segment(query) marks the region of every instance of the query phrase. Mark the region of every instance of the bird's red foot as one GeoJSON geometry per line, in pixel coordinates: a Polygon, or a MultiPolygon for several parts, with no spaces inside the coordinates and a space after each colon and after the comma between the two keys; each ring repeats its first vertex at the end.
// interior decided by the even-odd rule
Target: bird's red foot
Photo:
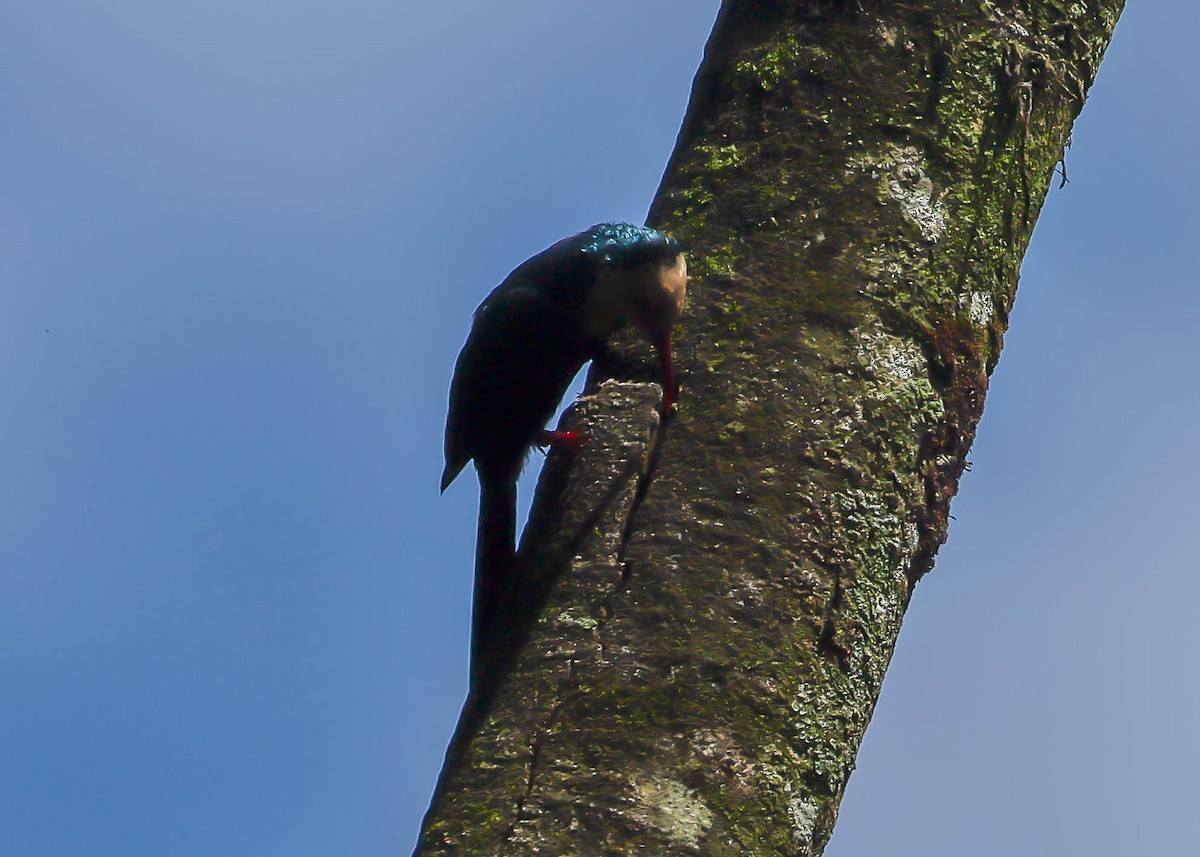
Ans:
{"type": "Polygon", "coordinates": [[[591,438],[582,432],[574,431],[558,431],[544,430],[539,433],[535,445],[542,447],[552,447],[571,452],[577,452],[591,442],[591,438]]]}

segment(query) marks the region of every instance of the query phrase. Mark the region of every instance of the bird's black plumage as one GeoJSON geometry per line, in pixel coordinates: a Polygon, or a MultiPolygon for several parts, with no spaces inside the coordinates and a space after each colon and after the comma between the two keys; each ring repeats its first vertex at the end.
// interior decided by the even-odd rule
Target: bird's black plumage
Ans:
{"type": "Polygon", "coordinates": [[[475,312],[472,330],[458,358],[451,389],[445,441],[446,467],[442,480],[443,491],[467,462],[473,459],[480,473],[494,479],[514,482],[534,436],[547,423],[573,376],[602,343],[586,337],[581,328],[584,300],[595,276],[591,262],[573,246],[575,239],[566,239],[518,266],[483,302],[475,312]]]}
{"type": "Polygon", "coordinates": [[[443,492],[470,460],[474,460],[481,484],[481,508],[477,550],[473,658],[476,668],[497,617],[495,613],[515,558],[515,484],[529,449],[554,412],[573,376],[602,346],[610,331],[625,317],[641,322],[667,352],[664,364],[669,366],[669,331],[682,303],[686,271],[677,242],[653,229],[608,222],[558,242],[515,268],[476,310],[470,334],[458,358],[451,387],[445,438],[445,467],[441,483],[443,492]]]}

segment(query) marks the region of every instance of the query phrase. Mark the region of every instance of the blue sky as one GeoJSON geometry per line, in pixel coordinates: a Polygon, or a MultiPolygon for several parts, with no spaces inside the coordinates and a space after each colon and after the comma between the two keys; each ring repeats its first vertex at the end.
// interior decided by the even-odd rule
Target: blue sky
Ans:
{"type": "MultiPolygon", "coordinates": [[[[44,2],[0,8],[0,529],[0,841],[13,857],[389,856],[411,848],[465,690],[475,489],[470,477],[437,496],[446,389],[474,305],[515,264],[563,235],[604,219],[641,220],[671,150],[716,0],[400,4],[392,2],[44,2]]],[[[1199,712],[1200,495],[1195,356],[1200,307],[1195,261],[1200,183],[1195,4],[1131,2],[1068,153],[1071,185],[1052,193],[1026,263],[1011,329],[946,547],[916,595],[828,855],[879,851],[933,855],[1190,854],[1199,712]]]]}

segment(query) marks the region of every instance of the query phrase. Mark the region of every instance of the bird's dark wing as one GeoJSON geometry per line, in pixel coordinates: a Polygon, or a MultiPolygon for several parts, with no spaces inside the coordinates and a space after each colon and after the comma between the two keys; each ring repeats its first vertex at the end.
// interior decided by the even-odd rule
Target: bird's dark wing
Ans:
{"type": "Polygon", "coordinates": [[[529,445],[550,417],[575,373],[597,345],[581,336],[579,319],[587,289],[593,276],[583,257],[551,253],[560,247],[556,245],[518,268],[484,300],[475,314],[472,329],[458,359],[451,388],[445,440],[446,468],[443,477],[443,490],[472,458],[498,480],[515,480],[529,445]]]}

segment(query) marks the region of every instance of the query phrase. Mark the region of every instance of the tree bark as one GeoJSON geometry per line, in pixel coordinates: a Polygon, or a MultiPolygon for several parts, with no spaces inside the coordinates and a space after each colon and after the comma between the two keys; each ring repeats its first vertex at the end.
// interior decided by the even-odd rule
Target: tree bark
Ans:
{"type": "Polygon", "coordinates": [[[920,2],[727,0],[711,37],[681,134],[649,220],[685,241],[694,275],[677,345],[684,389],[677,417],[661,426],[650,356],[630,338],[596,363],[589,393],[566,419],[595,438],[582,456],[551,459],[521,549],[526,583],[506,665],[468,705],[422,833],[419,855],[820,854],[827,841],[914,585],[932,567],[1003,340],[1021,263],[1037,215],[1121,9],[1123,0],[927,0],[920,2]]]}

